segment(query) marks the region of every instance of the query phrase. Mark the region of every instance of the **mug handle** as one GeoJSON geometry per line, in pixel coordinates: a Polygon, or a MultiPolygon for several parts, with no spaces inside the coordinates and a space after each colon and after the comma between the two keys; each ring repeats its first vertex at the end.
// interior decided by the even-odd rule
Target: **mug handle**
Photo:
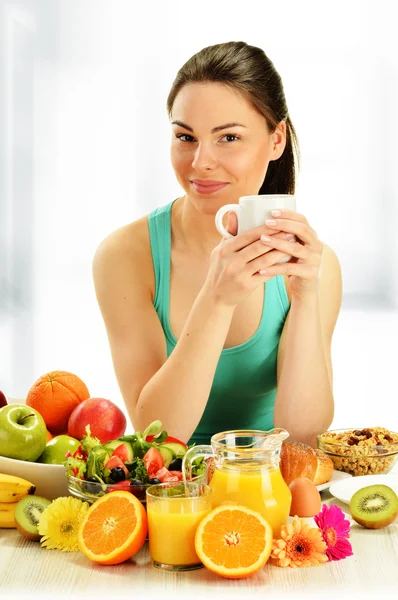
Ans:
{"type": "Polygon", "coordinates": [[[220,234],[225,238],[231,238],[236,237],[228,232],[225,228],[222,221],[224,216],[227,212],[233,212],[236,214],[239,224],[239,216],[241,212],[241,206],[237,204],[228,204],[221,207],[216,214],[215,221],[216,227],[220,234]]]}

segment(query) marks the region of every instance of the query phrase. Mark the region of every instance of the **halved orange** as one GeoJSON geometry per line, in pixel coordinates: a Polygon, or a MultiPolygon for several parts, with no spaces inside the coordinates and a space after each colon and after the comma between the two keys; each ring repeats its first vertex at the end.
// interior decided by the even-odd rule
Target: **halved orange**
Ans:
{"type": "Polygon", "coordinates": [[[242,505],[225,504],[214,509],[205,516],[198,526],[195,537],[195,549],[198,556],[205,567],[223,577],[236,579],[247,577],[254,574],[264,566],[272,552],[272,528],[262,515],[242,505]]]}
{"type": "Polygon", "coordinates": [[[115,491],[100,498],[89,508],[79,529],[78,542],[79,548],[84,555],[94,562],[105,565],[111,565],[118,564],[130,558],[141,548],[145,541],[147,533],[147,515],[141,502],[132,494],[126,491],[115,491]]]}

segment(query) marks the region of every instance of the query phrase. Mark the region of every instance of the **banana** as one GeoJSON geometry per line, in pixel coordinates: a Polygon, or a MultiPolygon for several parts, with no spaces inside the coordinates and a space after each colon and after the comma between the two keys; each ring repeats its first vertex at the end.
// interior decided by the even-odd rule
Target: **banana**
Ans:
{"type": "Polygon", "coordinates": [[[0,503],[13,503],[17,502],[25,496],[34,494],[37,488],[30,482],[22,478],[10,475],[0,473],[0,503]]]}
{"type": "Polygon", "coordinates": [[[0,528],[16,528],[14,513],[15,505],[16,507],[16,501],[11,503],[0,503],[0,528]]]}

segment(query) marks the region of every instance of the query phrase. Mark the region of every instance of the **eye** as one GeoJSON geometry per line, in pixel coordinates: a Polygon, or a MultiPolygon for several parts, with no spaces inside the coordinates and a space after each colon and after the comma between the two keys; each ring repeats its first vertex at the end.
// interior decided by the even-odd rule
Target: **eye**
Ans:
{"type": "Polygon", "coordinates": [[[192,136],[191,136],[187,134],[176,134],[176,138],[177,138],[184,142],[191,141],[193,139],[192,136]],[[192,138],[189,140],[184,140],[181,138],[185,138],[183,137],[188,138],[192,138]]]}
{"type": "Polygon", "coordinates": [[[234,134],[226,134],[222,137],[229,138],[235,138],[235,139],[231,141],[233,141],[241,139],[239,138],[240,137],[234,134]]]}

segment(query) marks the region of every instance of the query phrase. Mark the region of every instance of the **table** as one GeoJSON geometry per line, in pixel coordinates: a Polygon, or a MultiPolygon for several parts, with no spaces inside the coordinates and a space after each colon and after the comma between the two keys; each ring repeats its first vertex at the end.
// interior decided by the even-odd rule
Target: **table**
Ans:
{"type": "MultiPolygon", "coordinates": [[[[120,565],[108,567],[92,564],[81,552],[69,553],[41,548],[38,542],[31,542],[22,537],[17,530],[0,529],[0,599],[12,600],[19,598],[49,598],[53,600],[85,598],[99,600],[103,598],[114,599],[118,597],[133,600],[140,598],[183,598],[242,598],[260,597],[265,600],[269,598],[345,598],[386,598],[389,592],[392,598],[396,597],[398,588],[398,518],[392,525],[380,530],[367,530],[356,524],[352,524],[350,540],[353,548],[354,556],[338,561],[326,563],[316,567],[294,569],[277,567],[269,561],[259,573],[247,579],[234,581],[221,578],[205,569],[179,574],[159,571],[151,566],[147,544],[130,560],[120,565]]],[[[327,504],[334,503],[346,512],[348,507],[325,490],[321,493],[323,502],[327,504]]]]}

